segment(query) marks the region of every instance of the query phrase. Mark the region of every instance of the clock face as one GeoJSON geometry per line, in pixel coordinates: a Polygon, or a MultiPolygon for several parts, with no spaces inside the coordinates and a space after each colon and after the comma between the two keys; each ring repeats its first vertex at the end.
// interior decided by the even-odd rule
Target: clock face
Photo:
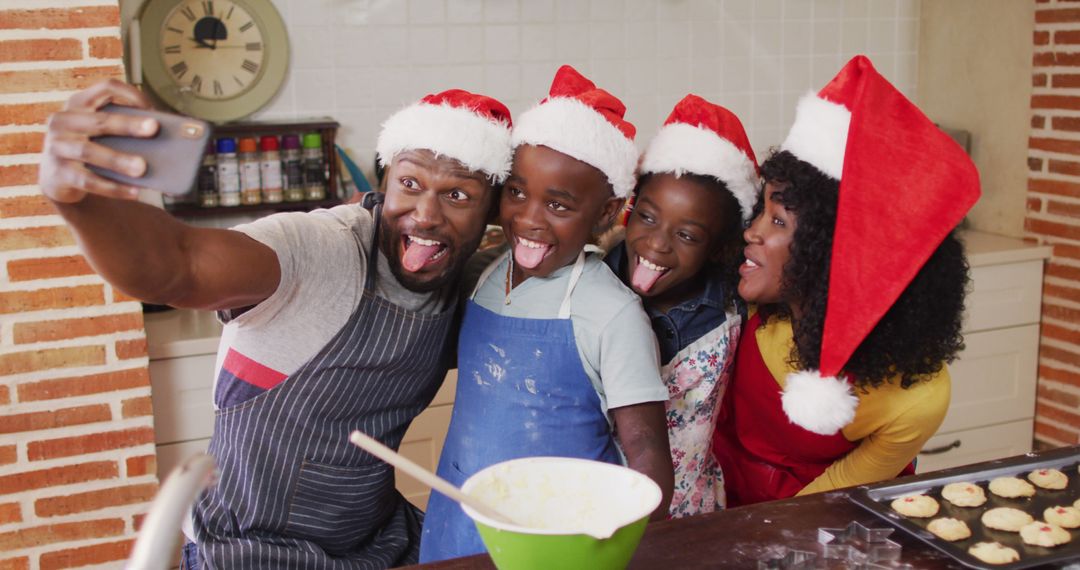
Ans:
{"type": "Polygon", "coordinates": [[[289,44],[285,26],[271,0],[146,0],[138,17],[133,23],[137,33],[143,82],[160,100],[181,113],[217,122],[231,121],[251,114],[268,103],[285,81],[289,58],[289,44]]]}
{"type": "Polygon", "coordinates": [[[184,91],[197,98],[216,100],[230,99],[244,93],[256,84],[264,67],[265,54],[263,33],[256,18],[242,6],[228,0],[187,0],[176,5],[164,20],[159,37],[159,52],[172,80],[184,91]]]}

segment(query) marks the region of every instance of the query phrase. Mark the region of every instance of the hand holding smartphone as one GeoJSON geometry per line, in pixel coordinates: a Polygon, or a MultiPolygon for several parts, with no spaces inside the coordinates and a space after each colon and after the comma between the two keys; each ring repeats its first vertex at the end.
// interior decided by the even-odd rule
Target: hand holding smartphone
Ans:
{"type": "Polygon", "coordinates": [[[118,105],[107,105],[100,110],[105,112],[152,118],[158,122],[159,128],[155,136],[145,138],[122,136],[111,136],[94,137],[93,141],[118,151],[143,157],[147,166],[144,175],[136,178],[92,165],[86,165],[89,169],[101,176],[124,184],[146,188],[171,195],[181,195],[190,191],[194,185],[202,157],[212,132],[212,126],[205,121],[179,115],[118,105]]]}

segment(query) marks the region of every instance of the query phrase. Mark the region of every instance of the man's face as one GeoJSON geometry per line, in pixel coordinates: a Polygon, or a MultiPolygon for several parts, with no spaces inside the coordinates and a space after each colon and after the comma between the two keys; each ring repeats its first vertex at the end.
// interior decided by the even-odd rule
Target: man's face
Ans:
{"type": "Polygon", "coordinates": [[[425,150],[411,150],[397,153],[385,174],[386,194],[381,216],[380,249],[388,259],[391,270],[400,283],[409,290],[420,292],[434,291],[457,279],[464,264],[477,247],[482,237],[496,191],[484,173],[469,170],[456,160],[445,157],[436,158],[433,152],[425,150]]]}

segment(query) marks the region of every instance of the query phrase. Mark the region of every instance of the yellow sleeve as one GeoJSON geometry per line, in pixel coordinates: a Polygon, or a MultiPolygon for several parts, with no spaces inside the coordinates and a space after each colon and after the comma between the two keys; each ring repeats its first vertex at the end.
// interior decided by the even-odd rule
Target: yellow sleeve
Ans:
{"type": "Polygon", "coordinates": [[[800,491],[798,496],[886,480],[896,477],[904,467],[914,459],[925,443],[937,431],[945,416],[950,400],[951,384],[947,367],[936,375],[904,391],[896,382],[890,382],[865,393],[859,393],[860,400],[855,420],[843,429],[844,436],[850,441],[859,441],[858,446],[848,454],[834,462],[825,472],[800,491]]]}

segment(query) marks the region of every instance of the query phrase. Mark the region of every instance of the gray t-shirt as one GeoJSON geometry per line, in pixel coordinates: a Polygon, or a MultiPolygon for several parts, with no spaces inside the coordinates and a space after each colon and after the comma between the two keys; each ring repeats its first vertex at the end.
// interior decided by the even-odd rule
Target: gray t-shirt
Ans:
{"type": "MultiPolygon", "coordinates": [[[[362,295],[374,231],[373,213],[357,205],[343,205],[326,210],[318,210],[306,213],[283,213],[270,216],[233,228],[268,246],[275,251],[281,268],[281,278],[277,289],[269,298],[232,319],[227,311],[219,313],[225,325],[218,353],[217,371],[230,349],[287,377],[317,354],[344,325],[357,306],[362,295]]],[[[377,255],[375,294],[407,310],[433,313],[452,308],[453,292],[418,293],[407,290],[394,277],[382,252],[377,255]]]]}
{"type": "MultiPolygon", "coordinates": [[[[579,355],[585,372],[591,380],[605,410],[641,403],[668,400],[668,392],[659,375],[659,356],[655,337],[649,320],[638,297],[619,280],[602,261],[598,253],[587,254],[583,272],[570,298],[570,316],[579,355]]],[[[505,256],[495,260],[496,267],[478,289],[473,300],[486,309],[504,316],[520,318],[556,319],[568,285],[572,265],[566,266],[543,278],[528,278],[511,291],[509,304],[505,304],[505,279],[509,257],[505,256]]]]}

